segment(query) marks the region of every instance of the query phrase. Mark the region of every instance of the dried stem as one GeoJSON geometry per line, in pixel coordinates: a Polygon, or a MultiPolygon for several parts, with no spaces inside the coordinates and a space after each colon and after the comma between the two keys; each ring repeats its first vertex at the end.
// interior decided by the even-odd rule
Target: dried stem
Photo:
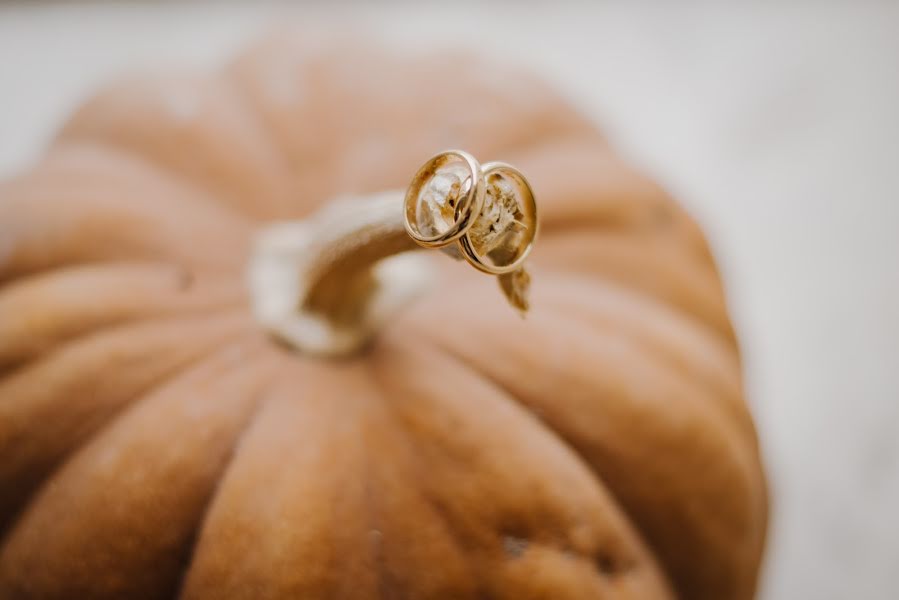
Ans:
{"type": "MultiPolygon", "coordinates": [[[[422,291],[431,282],[431,271],[418,255],[406,253],[421,249],[406,232],[403,222],[403,192],[393,191],[331,204],[304,221],[274,223],[260,233],[249,274],[254,313],[263,325],[294,348],[308,353],[333,356],[350,354],[362,348],[388,318],[422,291]]],[[[528,274],[521,270],[499,277],[500,288],[512,306],[523,312],[527,310],[528,274]]],[[[442,248],[445,254],[459,258],[454,246],[442,248]]]]}

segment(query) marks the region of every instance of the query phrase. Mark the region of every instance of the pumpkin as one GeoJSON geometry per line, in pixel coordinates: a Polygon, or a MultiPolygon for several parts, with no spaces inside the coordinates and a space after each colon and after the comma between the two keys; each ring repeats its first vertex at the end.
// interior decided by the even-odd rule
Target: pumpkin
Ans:
{"type": "Polygon", "coordinates": [[[619,159],[593,125],[538,79],[510,67],[477,61],[462,52],[416,57],[360,43],[320,43],[273,35],[245,52],[218,74],[191,73],[124,79],[97,94],[73,115],[37,166],[0,186],[0,598],[638,598],[739,599],[753,597],[765,537],[767,496],[752,419],[743,398],[739,353],[715,265],[699,228],[663,190],[619,159]],[[531,257],[531,309],[524,320],[505,303],[484,275],[434,252],[426,254],[437,284],[381,325],[370,345],[346,358],[311,356],[277,340],[254,318],[245,273],[256,235],[271,223],[307,218],[337,197],[403,187],[425,158],[446,147],[464,148],[480,158],[507,160],[526,173],[540,202],[541,232],[531,257]]]}

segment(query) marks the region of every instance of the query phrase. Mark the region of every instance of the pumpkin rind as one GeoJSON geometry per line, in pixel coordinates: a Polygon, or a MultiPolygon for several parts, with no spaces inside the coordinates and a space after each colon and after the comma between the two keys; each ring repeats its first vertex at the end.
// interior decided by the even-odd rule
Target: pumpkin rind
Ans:
{"type": "Polygon", "coordinates": [[[356,45],[310,48],[292,38],[272,38],[247,52],[221,74],[127,80],[102,92],[78,111],[39,165],[0,189],[0,598],[380,598],[751,598],[754,592],[767,519],[766,492],[753,425],[742,395],[739,356],[715,265],[698,227],[663,191],[619,161],[590,124],[538,81],[509,71],[466,72],[451,56],[407,58],[356,45]],[[462,147],[485,159],[510,161],[526,173],[539,197],[543,224],[534,254],[532,312],[521,321],[482,276],[438,258],[441,286],[387,326],[368,351],[349,361],[326,361],[293,354],[264,336],[250,314],[242,280],[252,234],[267,221],[302,217],[331,198],[403,186],[422,159],[445,147],[462,147]],[[476,110],[460,112],[475,96],[476,110]]]}

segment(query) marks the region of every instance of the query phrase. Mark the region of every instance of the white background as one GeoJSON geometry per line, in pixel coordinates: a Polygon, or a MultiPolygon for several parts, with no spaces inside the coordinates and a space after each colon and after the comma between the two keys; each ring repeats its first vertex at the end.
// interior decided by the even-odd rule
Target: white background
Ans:
{"type": "MultiPolygon", "coordinates": [[[[887,4],[827,3],[769,4],[761,8],[714,7],[710,4],[670,6],[661,3],[646,6],[510,4],[431,6],[295,7],[290,10],[294,19],[310,27],[356,28],[415,45],[462,43],[530,64],[555,82],[604,126],[619,148],[675,192],[705,226],[725,272],[732,308],[744,344],[749,392],[759,422],[773,486],[775,515],[761,597],[769,599],[891,599],[899,597],[899,236],[899,8],[887,4]]],[[[288,10],[276,4],[23,4],[0,5],[0,178],[33,161],[66,114],[94,87],[118,73],[147,67],[214,66],[288,10]]]]}

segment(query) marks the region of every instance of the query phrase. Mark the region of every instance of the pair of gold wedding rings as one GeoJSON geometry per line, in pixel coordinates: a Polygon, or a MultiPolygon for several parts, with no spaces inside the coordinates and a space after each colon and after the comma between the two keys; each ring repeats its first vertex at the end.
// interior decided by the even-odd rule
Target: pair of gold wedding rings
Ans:
{"type": "Polygon", "coordinates": [[[492,162],[481,165],[469,152],[450,150],[435,155],[418,170],[406,192],[404,203],[404,222],[407,233],[422,247],[431,248],[445,247],[454,242],[463,258],[480,271],[495,275],[510,273],[521,268],[533,245],[537,230],[536,202],[530,184],[519,170],[505,163],[492,162]]]}

